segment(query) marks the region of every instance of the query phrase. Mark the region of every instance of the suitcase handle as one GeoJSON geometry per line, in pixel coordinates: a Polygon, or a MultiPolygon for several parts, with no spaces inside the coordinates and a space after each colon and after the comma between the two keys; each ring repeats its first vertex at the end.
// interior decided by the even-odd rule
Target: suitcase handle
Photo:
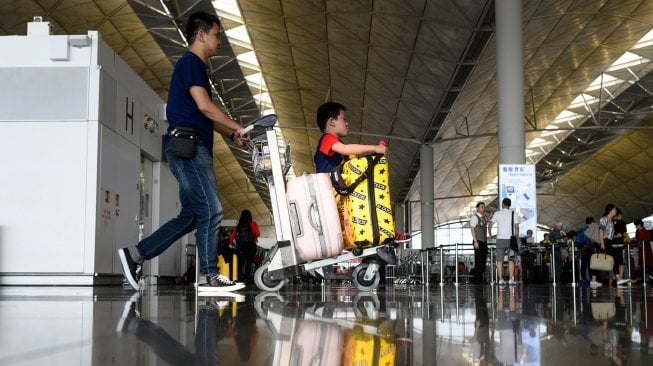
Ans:
{"type": "Polygon", "coordinates": [[[319,235],[323,235],[323,231],[320,222],[320,218],[319,209],[318,209],[316,200],[313,198],[309,207],[309,221],[312,227],[317,231],[319,235]]]}
{"type": "Polygon", "coordinates": [[[295,232],[296,236],[298,237],[302,236],[302,231],[301,222],[299,219],[299,210],[298,205],[294,202],[290,202],[289,204],[291,223],[291,227],[295,232]]]}

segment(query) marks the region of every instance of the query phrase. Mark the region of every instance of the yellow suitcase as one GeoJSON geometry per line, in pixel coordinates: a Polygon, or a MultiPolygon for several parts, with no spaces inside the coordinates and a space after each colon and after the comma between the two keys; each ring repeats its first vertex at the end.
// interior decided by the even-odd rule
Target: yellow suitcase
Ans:
{"type": "Polygon", "coordinates": [[[394,238],[394,222],[392,213],[389,186],[388,162],[385,156],[374,156],[370,155],[350,160],[344,163],[342,171],[342,180],[349,185],[355,182],[363,175],[367,173],[369,164],[374,164],[369,176],[365,177],[345,199],[344,206],[342,197],[339,201],[341,205],[341,216],[346,223],[343,223],[345,246],[350,248],[354,246],[365,247],[375,246],[391,242],[394,238]]]}
{"type": "Polygon", "coordinates": [[[218,256],[218,272],[233,281],[238,281],[238,271],[239,273],[238,264],[238,256],[234,253],[231,257],[231,261],[227,262],[222,254],[218,256]]]}
{"type": "Polygon", "coordinates": [[[367,365],[391,366],[395,365],[396,351],[396,345],[391,338],[375,335],[368,334],[356,329],[345,332],[342,361],[342,366],[367,365]]]}

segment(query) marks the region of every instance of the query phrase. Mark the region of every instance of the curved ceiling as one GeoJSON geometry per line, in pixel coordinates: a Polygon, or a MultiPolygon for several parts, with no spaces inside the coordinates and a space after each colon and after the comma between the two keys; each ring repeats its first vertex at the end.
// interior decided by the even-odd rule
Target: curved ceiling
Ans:
{"type": "MultiPolygon", "coordinates": [[[[294,173],[313,172],[312,156],[319,134],[314,123],[315,108],[327,99],[347,104],[351,133],[346,140],[353,143],[376,143],[381,136],[390,140],[391,190],[395,202],[409,202],[413,210],[413,230],[419,230],[419,147],[425,143],[434,145],[435,225],[465,217],[476,200],[483,199],[496,209],[496,180],[498,159],[496,98],[496,57],[493,0],[377,0],[349,1],[299,0],[238,0],[242,21],[221,14],[225,30],[245,24],[285,140],[292,144],[294,173]]],[[[579,226],[587,215],[599,216],[605,203],[612,202],[623,208],[626,220],[653,214],[653,161],[651,109],[653,47],[650,42],[633,50],[633,46],[653,28],[653,2],[645,0],[523,0],[523,27],[527,161],[536,165],[538,178],[538,222],[547,225],[560,218],[569,228],[579,226]],[[638,63],[621,67],[611,67],[627,51],[640,57],[638,63]],[[573,113],[574,119],[560,120],[561,113],[573,113]]],[[[56,34],[78,34],[98,29],[104,39],[165,99],[174,61],[186,49],[177,29],[194,10],[214,11],[211,1],[156,0],[26,0],[19,3],[0,1],[0,34],[25,34],[27,20],[39,14],[52,23],[56,34]]],[[[219,139],[216,149],[216,173],[227,218],[236,218],[242,208],[249,208],[264,225],[270,217],[266,188],[254,182],[248,160],[219,139]]],[[[209,68],[223,107],[244,125],[261,112],[253,96],[262,91],[244,82],[254,70],[239,67],[235,57],[245,49],[224,39],[225,46],[209,68]]]]}

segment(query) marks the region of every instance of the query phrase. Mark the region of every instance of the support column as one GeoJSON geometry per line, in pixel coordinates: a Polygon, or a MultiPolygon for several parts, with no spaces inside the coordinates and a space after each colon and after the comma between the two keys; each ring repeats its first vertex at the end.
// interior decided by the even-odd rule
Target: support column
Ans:
{"type": "Polygon", "coordinates": [[[404,204],[396,204],[394,207],[395,232],[399,234],[403,234],[410,233],[406,229],[406,220],[405,222],[406,213],[405,215],[406,205],[404,204]]]}
{"type": "Polygon", "coordinates": [[[524,92],[523,52],[522,39],[522,7],[521,0],[496,0],[495,5],[496,16],[497,60],[498,134],[498,152],[499,164],[525,164],[524,92]]]}
{"type": "Polygon", "coordinates": [[[433,230],[434,216],[434,194],[433,175],[434,171],[433,164],[433,149],[431,145],[423,145],[420,149],[420,166],[421,176],[420,180],[421,202],[421,219],[422,241],[422,249],[433,248],[434,246],[434,234],[433,230]]]}

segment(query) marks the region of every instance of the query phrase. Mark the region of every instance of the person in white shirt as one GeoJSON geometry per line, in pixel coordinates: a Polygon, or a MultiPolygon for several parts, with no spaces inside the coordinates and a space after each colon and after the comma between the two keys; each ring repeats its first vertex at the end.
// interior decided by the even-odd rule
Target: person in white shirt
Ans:
{"type": "Polygon", "coordinates": [[[496,263],[499,285],[504,285],[506,282],[503,277],[503,262],[508,261],[509,277],[508,284],[512,286],[516,285],[514,276],[515,268],[514,262],[516,253],[510,248],[510,236],[519,237],[519,216],[510,208],[512,201],[508,198],[502,199],[502,209],[494,213],[488,226],[489,233],[496,222],[497,227],[496,244],[496,263]],[[510,223],[514,221],[514,233],[510,223]]]}
{"type": "Polygon", "coordinates": [[[527,230],[526,236],[525,238],[526,246],[529,247],[535,246],[535,239],[533,236],[533,232],[530,228],[529,230],[527,230]]]}

